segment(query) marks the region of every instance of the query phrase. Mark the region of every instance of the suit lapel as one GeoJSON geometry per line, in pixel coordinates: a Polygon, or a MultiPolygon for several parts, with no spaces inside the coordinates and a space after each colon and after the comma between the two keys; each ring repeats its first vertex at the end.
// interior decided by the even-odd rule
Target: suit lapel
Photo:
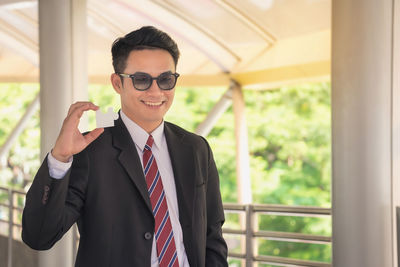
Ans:
{"type": "Polygon", "coordinates": [[[148,193],[142,166],[134,143],[128,131],[120,118],[114,122],[117,124],[112,128],[113,140],[113,145],[118,148],[121,152],[118,158],[121,164],[128,174],[130,178],[133,182],[137,188],[151,213],[152,211],[150,200],[148,193]]]}
{"type": "Polygon", "coordinates": [[[193,147],[185,142],[183,133],[178,133],[172,130],[170,125],[166,121],[164,130],[173,169],[177,194],[179,213],[179,217],[182,227],[191,227],[193,204],[195,186],[194,181],[194,173],[195,169],[194,162],[194,154],[193,147]]]}
{"type": "Polygon", "coordinates": [[[193,246],[193,235],[195,230],[192,227],[192,218],[194,203],[195,186],[194,177],[195,173],[194,154],[193,148],[191,144],[185,142],[185,134],[180,131],[174,130],[173,126],[166,122],[164,129],[174,174],[177,195],[179,214],[179,219],[183,233],[183,239],[186,252],[190,265],[195,265],[197,255],[195,254],[193,246]]]}

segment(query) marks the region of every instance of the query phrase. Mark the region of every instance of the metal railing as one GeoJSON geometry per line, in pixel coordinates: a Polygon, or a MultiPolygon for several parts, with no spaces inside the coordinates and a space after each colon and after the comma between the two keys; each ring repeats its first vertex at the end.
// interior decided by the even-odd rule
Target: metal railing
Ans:
{"type": "Polygon", "coordinates": [[[320,267],[331,267],[332,263],[305,260],[282,257],[261,255],[256,254],[254,248],[254,241],[258,238],[288,242],[307,243],[313,243],[329,245],[332,241],[331,236],[326,236],[311,234],[307,234],[286,232],[255,230],[259,227],[255,223],[257,215],[263,214],[266,215],[293,216],[306,217],[310,216],[315,217],[331,217],[331,209],[326,208],[303,206],[287,206],[283,205],[253,204],[244,205],[236,204],[224,204],[224,209],[225,213],[234,212],[244,215],[243,225],[240,230],[236,229],[223,228],[223,233],[237,235],[244,237],[245,241],[244,249],[244,253],[239,253],[229,252],[228,255],[231,258],[241,259],[245,260],[245,266],[250,267],[257,263],[261,263],[266,264],[282,266],[297,266],[320,267]]]}
{"type": "Polygon", "coordinates": [[[17,220],[18,216],[22,214],[23,207],[19,206],[17,202],[15,197],[19,195],[25,198],[26,193],[22,191],[12,189],[4,187],[0,187],[0,197],[5,195],[7,196],[3,202],[0,198],[0,224],[4,224],[8,225],[7,238],[8,236],[7,255],[7,267],[12,267],[13,243],[13,239],[19,239],[20,234],[14,235],[15,232],[20,232],[21,228],[21,223],[17,220]],[[6,208],[8,214],[5,220],[3,217],[3,208],[6,208]]]}
{"type": "MultiPolygon", "coordinates": [[[[258,263],[280,266],[298,266],[321,267],[332,267],[331,263],[312,261],[275,256],[257,255],[254,248],[255,240],[260,238],[269,240],[273,240],[289,242],[325,244],[329,245],[332,241],[330,236],[324,236],[311,234],[258,230],[255,224],[258,215],[264,215],[294,216],[305,217],[331,217],[331,209],[318,207],[254,204],[242,205],[240,204],[224,204],[224,209],[225,213],[238,213],[241,218],[242,226],[240,229],[235,229],[224,227],[222,233],[241,237],[244,242],[244,249],[243,253],[239,253],[231,251],[228,254],[229,258],[243,260],[246,267],[250,267],[258,263]]],[[[0,224],[8,225],[8,252],[7,267],[12,267],[12,262],[13,248],[12,244],[14,239],[20,240],[21,225],[20,220],[23,208],[16,200],[16,196],[25,197],[25,192],[4,187],[0,187],[0,197],[3,196],[0,200],[0,224]],[[4,208],[7,210],[8,216],[4,217],[4,208]],[[5,193],[8,197],[4,197],[5,193]]],[[[75,230],[74,240],[80,240],[75,230]]]]}

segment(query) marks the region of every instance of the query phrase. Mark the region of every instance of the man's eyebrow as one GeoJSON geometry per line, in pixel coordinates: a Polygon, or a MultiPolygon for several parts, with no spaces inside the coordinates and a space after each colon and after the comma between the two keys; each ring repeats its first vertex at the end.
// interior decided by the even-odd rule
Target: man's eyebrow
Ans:
{"type": "MultiPolygon", "coordinates": [[[[145,72],[138,71],[132,74],[135,74],[133,75],[138,74],[147,74],[151,75],[149,73],[145,72]]],[[[174,73],[170,70],[160,73],[160,76],[162,74],[166,74],[166,73],[170,74],[174,73]]]]}
{"type": "Polygon", "coordinates": [[[170,74],[174,73],[170,70],[165,72],[163,72],[159,75],[164,74],[170,74]]]}

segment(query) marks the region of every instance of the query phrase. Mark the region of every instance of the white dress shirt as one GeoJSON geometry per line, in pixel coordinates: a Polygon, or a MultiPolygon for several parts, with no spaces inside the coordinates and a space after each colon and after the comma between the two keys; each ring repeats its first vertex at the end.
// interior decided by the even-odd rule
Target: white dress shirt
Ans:
{"type": "MultiPolygon", "coordinates": [[[[184,246],[182,229],[179,220],[179,212],[176,191],[175,183],[171,161],[164,132],[164,121],[150,134],[154,137],[154,142],[152,148],[152,152],[156,160],[161,177],[166,197],[168,208],[174,236],[179,264],[180,267],[189,267],[188,261],[184,246]]],[[[121,111],[121,118],[128,130],[134,143],[142,165],[143,167],[143,151],[149,135],[145,130],[131,120],[121,111]]],[[[67,164],[56,160],[49,152],[48,159],[48,163],[50,176],[57,179],[64,177],[64,176],[71,166],[72,162],[72,157],[67,164]]],[[[154,236],[153,241],[151,259],[151,267],[159,267],[156,250],[156,241],[154,236]]]]}

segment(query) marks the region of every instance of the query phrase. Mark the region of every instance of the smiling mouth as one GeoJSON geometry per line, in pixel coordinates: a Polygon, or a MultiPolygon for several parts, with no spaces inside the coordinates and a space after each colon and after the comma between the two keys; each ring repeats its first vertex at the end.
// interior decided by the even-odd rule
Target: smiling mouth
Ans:
{"type": "Polygon", "coordinates": [[[161,106],[164,102],[165,101],[154,102],[142,101],[145,105],[153,107],[161,106]]]}

